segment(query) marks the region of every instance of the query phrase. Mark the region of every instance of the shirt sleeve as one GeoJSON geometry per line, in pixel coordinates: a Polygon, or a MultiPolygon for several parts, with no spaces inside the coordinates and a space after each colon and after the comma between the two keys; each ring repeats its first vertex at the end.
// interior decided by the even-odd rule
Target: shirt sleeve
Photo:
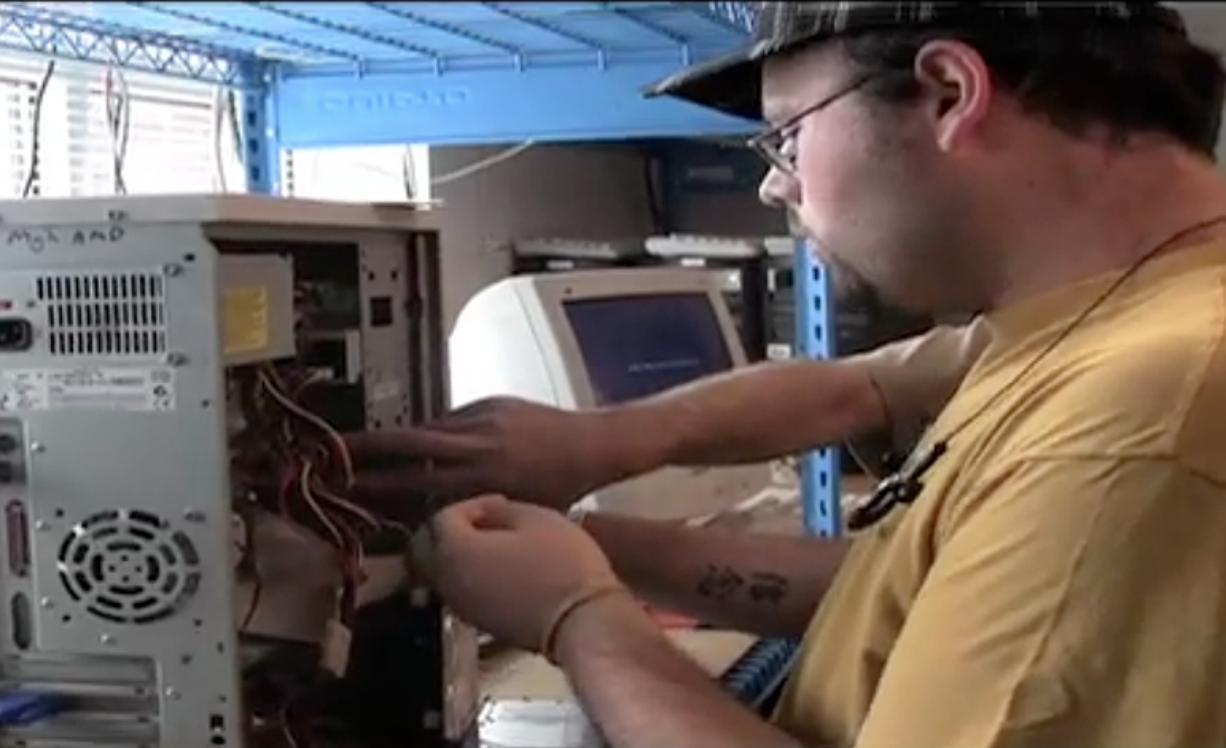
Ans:
{"type": "Polygon", "coordinates": [[[939,746],[943,748],[1050,748],[1054,746],[1111,746],[1115,748],[1174,748],[1193,745],[1226,745],[1226,665],[1226,490],[1168,460],[1085,459],[1032,460],[1012,465],[962,499],[936,530],[935,556],[886,663],[855,747],[939,746]]]}
{"type": "Polygon", "coordinates": [[[938,326],[921,335],[886,345],[844,359],[847,363],[865,367],[879,391],[894,427],[906,427],[935,417],[950,399],[989,342],[990,336],[986,321],[980,317],[963,326],[938,326]]]}

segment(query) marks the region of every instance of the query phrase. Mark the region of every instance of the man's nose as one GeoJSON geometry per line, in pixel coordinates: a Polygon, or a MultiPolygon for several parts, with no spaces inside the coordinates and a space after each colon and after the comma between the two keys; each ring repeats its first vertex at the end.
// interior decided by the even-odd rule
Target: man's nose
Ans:
{"type": "Polygon", "coordinates": [[[784,207],[799,204],[799,184],[793,176],[776,167],[772,166],[763,178],[759,187],[759,198],[765,204],[772,207],[784,207]]]}

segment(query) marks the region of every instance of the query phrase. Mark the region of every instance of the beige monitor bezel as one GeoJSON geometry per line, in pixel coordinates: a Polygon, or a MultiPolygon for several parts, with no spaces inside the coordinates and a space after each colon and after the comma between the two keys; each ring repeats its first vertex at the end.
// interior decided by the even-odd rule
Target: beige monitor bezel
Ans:
{"type": "Polygon", "coordinates": [[[546,323],[555,337],[561,361],[572,387],[577,408],[598,408],[580,347],[564,311],[565,302],[681,294],[707,295],[727,348],[732,369],[745,366],[748,362],[735,322],[719,287],[716,271],[703,268],[642,268],[583,271],[542,275],[535,280],[536,291],[546,323]]]}

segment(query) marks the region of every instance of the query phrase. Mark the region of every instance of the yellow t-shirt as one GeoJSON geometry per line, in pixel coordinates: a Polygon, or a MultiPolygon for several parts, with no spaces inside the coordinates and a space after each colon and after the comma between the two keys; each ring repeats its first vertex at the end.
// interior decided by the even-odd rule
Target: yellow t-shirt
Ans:
{"type": "Polygon", "coordinates": [[[845,363],[863,367],[870,375],[881,396],[891,422],[895,427],[905,427],[934,418],[941,412],[990,341],[990,326],[984,318],[978,316],[962,326],[936,326],[922,334],[884,345],[872,350],[842,359],[845,363]]]}
{"type": "Polygon", "coordinates": [[[777,723],[809,745],[848,748],[1200,748],[1226,745],[1226,298],[1226,243],[1181,251],[1150,262],[1036,364],[1036,357],[1111,286],[1118,273],[1060,290],[991,316],[991,343],[924,441],[948,439],[948,450],[928,473],[918,502],[861,534],[810,627],[799,663],[777,710],[777,723]]]}
{"type": "Polygon", "coordinates": [[[878,433],[859,435],[847,441],[846,447],[866,473],[880,477],[885,468],[879,462],[882,452],[913,443],[928,422],[940,413],[988,344],[991,333],[983,317],[977,317],[962,326],[937,326],[921,334],[842,359],[843,364],[860,367],[867,372],[879,395],[887,417],[887,426],[878,433]]]}

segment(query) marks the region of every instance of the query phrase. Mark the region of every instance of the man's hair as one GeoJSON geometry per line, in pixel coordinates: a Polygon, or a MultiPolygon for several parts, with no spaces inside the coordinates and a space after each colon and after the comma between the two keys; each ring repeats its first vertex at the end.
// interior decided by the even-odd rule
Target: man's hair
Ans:
{"type": "Polygon", "coordinates": [[[919,96],[920,88],[911,73],[916,55],[924,44],[935,39],[955,39],[976,48],[990,69],[996,84],[1017,98],[1024,109],[1074,136],[1084,136],[1091,128],[1102,127],[1119,143],[1135,133],[1162,134],[1212,158],[1218,139],[1226,90],[1226,74],[1217,55],[1172,30],[1100,21],[1092,26],[1066,22],[996,25],[982,29],[936,28],[908,31],[872,31],[844,37],[841,44],[849,59],[867,75],[881,75],[864,90],[879,100],[900,104],[919,96]]]}

